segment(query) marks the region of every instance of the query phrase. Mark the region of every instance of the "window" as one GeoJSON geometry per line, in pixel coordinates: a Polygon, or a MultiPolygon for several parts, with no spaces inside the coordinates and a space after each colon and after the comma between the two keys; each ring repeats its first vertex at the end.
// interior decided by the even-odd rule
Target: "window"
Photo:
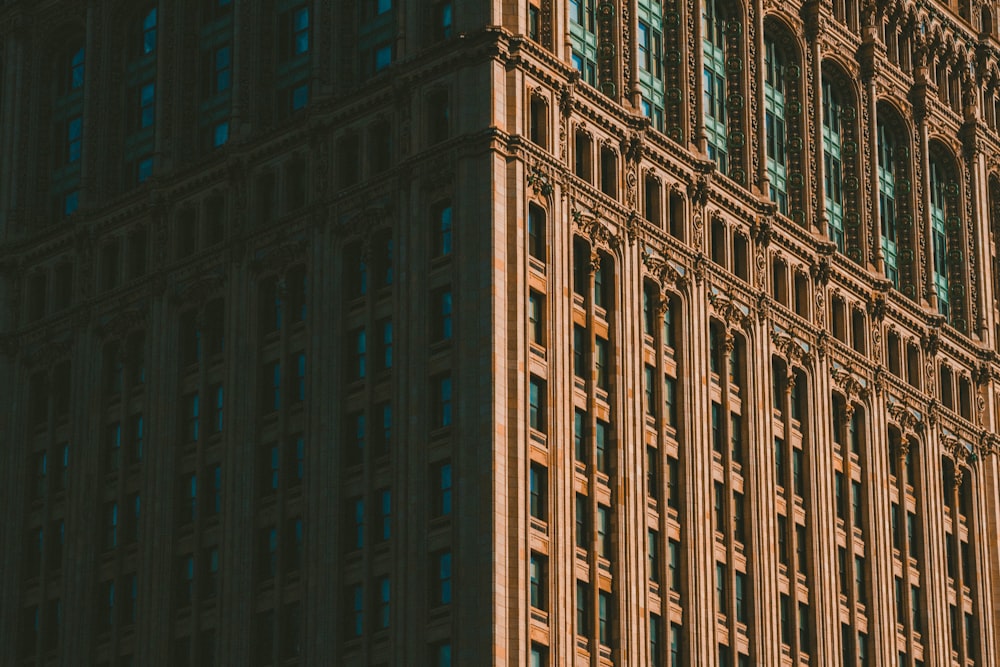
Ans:
{"type": "Polygon", "coordinates": [[[359,328],[350,333],[349,338],[351,346],[349,352],[347,367],[349,371],[348,381],[357,381],[365,378],[367,369],[367,342],[365,328],[359,328]]]}
{"type": "Polygon", "coordinates": [[[618,184],[617,155],[612,149],[606,146],[602,146],[600,151],[601,159],[601,189],[603,193],[613,198],[617,196],[618,184]]]}
{"type": "Polygon", "coordinates": [[[610,474],[611,462],[611,456],[609,438],[609,424],[601,420],[597,420],[595,425],[594,436],[595,444],[596,464],[598,472],[605,474],[610,474]]]}
{"type": "Polygon", "coordinates": [[[377,578],[375,587],[376,595],[375,622],[375,629],[388,629],[390,622],[390,581],[388,575],[377,578]]]}
{"type": "Polygon", "coordinates": [[[450,462],[445,462],[434,465],[431,479],[434,481],[433,506],[433,516],[438,517],[450,514],[452,510],[452,467],[450,462]]]}
{"type": "Polygon", "coordinates": [[[576,586],[576,634],[583,637],[590,637],[590,614],[591,616],[590,586],[586,583],[578,580],[576,586]]]}
{"type": "Polygon", "coordinates": [[[432,602],[436,605],[442,605],[449,604],[452,600],[452,557],[451,552],[446,550],[437,553],[432,556],[433,571],[432,582],[432,602]]]}
{"type": "Polygon", "coordinates": [[[726,54],[724,26],[727,17],[723,13],[720,0],[706,0],[702,16],[703,54],[704,61],[703,88],[705,119],[705,129],[708,139],[707,149],[709,159],[713,160],[722,173],[728,173],[727,153],[726,64],[726,54]]]}
{"type": "Polygon", "coordinates": [[[592,154],[592,144],[590,135],[581,130],[577,130],[575,137],[575,142],[574,147],[575,165],[574,172],[576,176],[588,182],[592,182],[592,172],[591,168],[592,154]]]}
{"type": "Polygon", "coordinates": [[[844,188],[842,158],[842,103],[839,93],[829,79],[824,77],[822,83],[823,108],[822,110],[825,208],[827,218],[829,238],[836,243],[839,252],[845,253],[844,206],[844,188]]]}
{"type": "Polygon", "coordinates": [[[670,575],[670,590],[675,593],[680,593],[682,584],[681,571],[681,546],[679,542],[672,539],[668,541],[668,548],[670,575]]]}
{"type": "Polygon", "coordinates": [[[544,148],[547,148],[547,118],[548,108],[544,100],[540,97],[536,95],[531,96],[529,111],[529,137],[532,142],[544,148]]]}
{"type": "Polygon", "coordinates": [[[431,209],[432,233],[433,256],[442,256],[450,254],[452,250],[452,208],[449,200],[444,200],[433,205],[431,209]]]}
{"type": "Polygon", "coordinates": [[[598,597],[598,611],[599,629],[598,638],[601,645],[606,646],[611,646],[613,629],[612,628],[613,600],[611,594],[604,591],[600,591],[598,597]]]}
{"type": "Polygon", "coordinates": [[[364,502],[362,498],[354,498],[348,500],[346,505],[347,513],[347,520],[346,525],[351,528],[351,532],[347,533],[348,539],[344,541],[349,550],[358,550],[364,548],[364,502]]]}
{"type": "Polygon", "coordinates": [[[346,609],[345,618],[347,622],[347,630],[346,634],[348,638],[362,636],[364,625],[364,604],[363,587],[359,584],[347,586],[345,598],[345,607],[346,609]]]}
{"type": "Polygon", "coordinates": [[[891,280],[895,288],[899,289],[899,272],[897,263],[898,249],[895,194],[895,134],[888,128],[884,119],[880,117],[877,126],[879,197],[879,214],[881,230],[881,247],[886,277],[891,280]]]}
{"type": "Polygon", "coordinates": [[[608,559],[612,559],[612,541],[611,508],[598,503],[597,512],[597,538],[598,554],[601,558],[608,559]]]}
{"type": "Polygon", "coordinates": [[[930,207],[933,267],[933,285],[938,304],[938,312],[951,319],[950,306],[950,268],[948,262],[951,249],[947,240],[947,222],[949,213],[948,194],[949,181],[953,180],[942,159],[936,155],[930,159],[930,207]]]}
{"type": "Polygon", "coordinates": [[[609,344],[608,340],[599,336],[595,338],[594,353],[595,372],[597,388],[605,391],[609,391],[610,379],[610,369],[609,344]]]}
{"type": "Polygon", "coordinates": [[[432,318],[432,341],[438,341],[447,340],[452,337],[453,329],[453,302],[451,288],[442,288],[432,292],[431,299],[435,317],[432,318]]]}
{"type": "Polygon", "coordinates": [[[530,516],[541,521],[547,521],[547,471],[545,467],[536,463],[532,463],[529,468],[530,516]]]}
{"type": "Polygon", "coordinates": [[[589,516],[589,506],[587,497],[580,494],[576,494],[575,501],[575,525],[576,547],[582,549],[589,549],[590,545],[589,516]]]}
{"type": "Polygon", "coordinates": [[[574,456],[576,461],[586,464],[589,459],[589,455],[585,438],[585,425],[586,413],[576,410],[574,412],[574,456]]]}
{"type": "Polygon", "coordinates": [[[769,36],[765,38],[765,80],[764,84],[765,106],[765,123],[767,166],[770,199],[778,206],[779,213],[788,214],[787,198],[787,168],[785,146],[785,98],[784,89],[785,67],[784,59],[774,39],[769,36]]]}
{"type": "Polygon", "coordinates": [[[660,567],[659,562],[659,536],[656,530],[648,529],[647,532],[648,577],[651,582],[658,582],[660,577],[659,572],[660,567]]]}
{"type": "Polygon", "coordinates": [[[747,584],[747,574],[740,572],[736,572],[735,579],[736,617],[738,622],[745,624],[748,622],[750,603],[749,598],[750,590],[747,584]]]}
{"type": "Polygon", "coordinates": [[[529,427],[542,433],[547,432],[546,423],[546,384],[544,380],[539,379],[532,375],[529,384],[529,427]]]}
{"type": "Polygon", "coordinates": [[[546,245],[547,241],[546,232],[546,217],[544,209],[534,204],[529,204],[528,229],[528,245],[529,255],[544,263],[546,260],[546,245]]]}
{"type": "Polygon", "coordinates": [[[545,347],[545,333],[544,310],[545,299],[543,295],[533,290],[529,292],[529,305],[528,319],[530,342],[545,347]]]}
{"type": "Polygon", "coordinates": [[[434,378],[432,382],[433,388],[433,425],[438,428],[446,427],[452,424],[452,380],[450,375],[439,375],[434,378]]]}
{"type": "Polygon", "coordinates": [[[532,552],[530,559],[529,569],[530,591],[530,602],[532,607],[542,610],[547,610],[547,558],[539,554],[532,552]]]}
{"type": "MultiPolygon", "coordinates": [[[[389,319],[384,319],[377,323],[376,329],[381,332],[380,339],[380,352],[378,356],[379,363],[383,371],[391,369],[393,360],[392,356],[393,343],[392,338],[393,334],[392,327],[392,321],[389,319]]],[[[301,357],[304,365],[304,356],[301,357]]]]}

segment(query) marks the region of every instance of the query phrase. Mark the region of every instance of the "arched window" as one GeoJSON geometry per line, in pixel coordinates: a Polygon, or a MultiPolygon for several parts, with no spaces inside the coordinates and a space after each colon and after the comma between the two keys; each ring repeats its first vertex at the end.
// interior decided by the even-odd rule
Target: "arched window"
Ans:
{"type": "Polygon", "coordinates": [[[715,162],[722,173],[729,174],[727,145],[726,62],[725,27],[726,15],[722,6],[722,0],[706,0],[702,16],[702,29],[704,68],[703,75],[704,117],[708,157],[715,162]]]}
{"type": "Polygon", "coordinates": [[[947,316],[949,312],[949,287],[947,261],[946,221],[946,184],[943,165],[937,160],[931,160],[930,165],[930,206],[934,268],[933,282],[938,301],[938,309],[940,313],[947,316]]]}
{"type": "Polygon", "coordinates": [[[824,78],[822,90],[823,107],[822,116],[823,153],[825,176],[824,186],[825,208],[827,219],[827,231],[830,239],[836,243],[839,252],[844,253],[846,248],[845,242],[841,120],[841,101],[839,93],[828,78],[824,78]]]}
{"type": "Polygon", "coordinates": [[[962,200],[958,178],[958,170],[953,157],[940,145],[931,145],[929,162],[931,241],[930,245],[933,259],[932,283],[937,299],[939,313],[947,317],[949,324],[966,333],[968,326],[968,314],[965,299],[965,273],[967,260],[962,246],[962,200]]]}
{"type": "Polygon", "coordinates": [[[79,206],[80,166],[83,144],[83,99],[85,50],[82,40],[72,37],[67,40],[68,46],[60,52],[55,61],[56,72],[53,80],[58,83],[52,108],[53,166],[50,188],[53,216],[59,218],[73,214],[79,206]]]}
{"type": "Polygon", "coordinates": [[[156,107],[157,92],[156,83],[158,20],[156,4],[148,6],[126,25],[126,42],[130,47],[124,64],[126,88],[125,104],[126,132],[124,144],[125,174],[122,182],[126,188],[137,183],[142,183],[152,175],[154,158],[156,107]]]}
{"type": "Polygon", "coordinates": [[[888,130],[883,119],[879,118],[877,126],[879,201],[879,212],[881,228],[881,246],[886,277],[893,282],[894,287],[899,288],[897,227],[896,222],[894,154],[896,150],[895,138],[888,130]]]}
{"type": "Polygon", "coordinates": [[[921,291],[917,286],[915,241],[913,220],[912,187],[912,167],[910,157],[910,136],[907,124],[894,106],[886,102],[879,102],[877,108],[877,126],[876,136],[878,153],[879,217],[881,232],[881,249],[886,277],[910,299],[916,300],[921,291]]]}
{"type": "Polygon", "coordinates": [[[777,206],[780,213],[784,215],[788,214],[787,189],[786,131],[785,126],[785,59],[775,40],[769,35],[765,35],[765,70],[764,93],[766,147],[766,165],[769,184],[769,197],[777,206]]]}
{"type": "MultiPolygon", "coordinates": [[[[992,244],[990,244],[991,252],[993,295],[993,307],[995,311],[1000,312],[1000,177],[993,173],[989,179],[989,227],[992,244]]],[[[998,322],[996,334],[1000,335],[1000,324],[998,322]]]]}

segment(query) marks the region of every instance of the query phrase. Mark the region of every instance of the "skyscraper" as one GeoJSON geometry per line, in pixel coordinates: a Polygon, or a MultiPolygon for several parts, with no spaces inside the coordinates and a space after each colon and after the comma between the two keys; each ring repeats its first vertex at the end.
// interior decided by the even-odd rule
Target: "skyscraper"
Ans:
{"type": "Polygon", "coordinates": [[[604,0],[520,2],[253,0],[94,2],[0,0],[0,352],[0,538],[0,654],[13,665],[552,665],[630,666],[858,665],[886,667],[1000,665],[1000,466],[998,462],[1000,295],[1000,49],[989,4],[604,0]]]}

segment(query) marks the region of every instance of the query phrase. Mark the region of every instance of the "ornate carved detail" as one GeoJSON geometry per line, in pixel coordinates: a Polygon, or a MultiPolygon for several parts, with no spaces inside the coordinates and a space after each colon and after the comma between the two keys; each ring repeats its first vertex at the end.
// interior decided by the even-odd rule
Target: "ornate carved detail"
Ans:
{"type": "Polygon", "coordinates": [[[611,0],[604,0],[597,6],[598,38],[598,63],[599,85],[601,92],[613,99],[617,99],[617,92],[615,78],[616,52],[614,28],[615,6],[611,0]]]}
{"type": "Polygon", "coordinates": [[[50,365],[54,362],[60,361],[69,357],[71,353],[73,345],[72,341],[53,341],[49,340],[41,343],[28,349],[23,357],[24,363],[28,368],[38,368],[50,365]]]}
{"type": "Polygon", "coordinates": [[[813,355],[806,350],[798,339],[791,333],[772,331],[771,336],[772,342],[776,348],[786,360],[789,368],[789,373],[791,373],[791,367],[793,363],[798,363],[805,366],[811,366],[813,355]]]}
{"type": "Polygon", "coordinates": [[[127,310],[116,315],[107,322],[100,326],[99,333],[100,337],[105,341],[125,338],[129,332],[144,326],[146,315],[144,311],[135,308],[127,310]]]}
{"type": "Polygon", "coordinates": [[[668,257],[658,257],[653,255],[648,249],[644,249],[642,253],[642,262],[647,269],[658,281],[660,285],[660,304],[664,307],[661,309],[666,310],[666,288],[671,285],[680,288],[683,286],[684,278],[669,259],[668,257]]]}
{"type": "Polygon", "coordinates": [[[958,437],[949,433],[941,433],[940,440],[946,453],[952,460],[954,464],[954,474],[956,490],[961,487],[964,475],[964,470],[970,456],[970,452],[958,437]]]}
{"type": "Polygon", "coordinates": [[[526,180],[528,185],[532,187],[536,195],[550,197],[554,190],[549,174],[538,165],[535,165],[529,168],[526,180]]]}
{"type": "Polygon", "coordinates": [[[250,268],[258,275],[271,272],[283,273],[293,264],[305,259],[307,245],[304,239],[283,244],[272,250],[265,255],[250,262],[250,268]]]}
{"type": "Polygon", "coordinates": [[[859,398],[867,395],[868,391],[858,378],[855,375],[850,366],[843,368],[837,368],[831,369],[831,373],[834,384],[840,388],[845,394],[845,418],[848,423],[852,420],[855,408],[853,402],[859,398]]]}
{"type": "Polygon", "coordinates": [[[206,301],[209,296],[217,292],[223,288],[225,283],[225,276],[222,274],[200,274],[197,278],[183,286],[179,286],[173,291],[172,300],[176,303],[187,303],[192,302],[202,304],[206,301]]]}
{"type": "Polygon", "coordinates": [[[693,273],[695,278],[696,284],[700,286],[706,277],[707,265],[705,254],[699,251],[695,257],[693,263],[693,273]]]}

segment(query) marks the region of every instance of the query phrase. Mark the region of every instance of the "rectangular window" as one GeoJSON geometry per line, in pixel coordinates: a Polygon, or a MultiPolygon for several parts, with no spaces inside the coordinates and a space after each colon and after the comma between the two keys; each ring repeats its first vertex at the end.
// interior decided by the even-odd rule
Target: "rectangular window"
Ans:
{"type": "Polygon", "coordinates": [[[665,413],[664,418],[667,425],[676,428],[678,427],[678,408],[677,385],[676,379],[668,375],[665,375],[664,390],[664,399],[665,413]]]}
{"type": "Polygon", "coordinates": [[[721,404],[712,401],[711,408],[711,423],[712,443],[713,451],[721,454],[723,450],[723,439],[722,408],[721,404]]]}
{"type": "Polygon", "coordinates": [[[546,383],[532,375],[529,381],[529,424],[531,428],[542,433],[546,433],[546,383]]]}
{"type": "Polygon", "coordinates": [[[528,318],[530,342],[545,347],[544,299],[543,295],[534,291],[529,291],[529,307],[528,318]]]}
{"type": "Polygon", "coordinates": [[[586,378],[586,366],[587,336],[587,330],[578,325],[574,325],[573,348],[573,356],[574,376],[581,378],[586,378]]]}
{"type": "Polygon", "coordinates": [[[610,364],[609,347],[609,341],[599,336],[595,338],[595,366],[597,387],[602,390],[609,391],[610,364]]]}
{"type": "Polygon", "coordinates": [[[434,574],[432,578],[433,584],[433,594],[432,599],[435,605],[441,605],[450,604],[452,600],[452,556],[450,551],[446,550],[437,553],[432,557],[432,561],[434,569],[434,574]]]}
{"type": "Polygon", "coordinates": [[[544,263],[546,259],[546,235],[545,214],[544,210],[539,207],[532,204],[529,208],[528,231],[528,248],[530,256],[535,258],[544,263]]]}
{"type": "Polygon", "coordinates": [[[747,584],[747,574],[740,572],[736,572],[735,579],[736,613],[736,618],[738,622],[745,624],[748,622],[750,603],[749,598],[750,590],[747,584]]]}
{"type": "Polygon", "coordinates": [[[379,361],[382,371],[392,369],[393,357],[393,334],[392,321],[389,319],[385,319],[376,324],[377,330],[381,332],[379,361]]]}
{"type": "Polygon", "coordinates": [[[611,509],[605,505],[598,504],[597,511],[597,532],[598,554],[601,558],[611,559],[612,555],[612,540],[611,509]]]}
{"type": "Polygon", "coordinates": [[[449,340],[452,336],[452,319],[453,311],[452,294],[450,288],[444,288],[433,291],[431,299],[434,312],[434,317],[432,320],[432,341],[449,340]]]}
{"type": "Polygon", "coordinates": [[[578,580],[576,586],[576,632],[578,636],[590,638],[590,611],[591,607],[590,594],[590,586],[586,583],[578,580]]]}
{"type": "Polygon", "coordinates": [[[670,575],[670,590],[675,593],[681,593],[681,546],[679,542],[672,539],[668,541],[668,548],[670,575]]]}
{"type": "Polygon", "coordinates": [[[585,428],[586,413],[579,410],[574,410],[574,456],[576,461],[586,464],[589,458],[587,447],[585,428]]]}
{"type": "Polygon", "coordinates": [[[727,590],[727,581],[728,577],[727,566],[722,563],[716,563],[716,582],[715,580],[717,612],[727,616],[729,612],[729,606],[727,590]]]}
{"type": "Polygon", "coordinates": [[[452,510],[452,467],[449,461],[435,465],[432,477],[436,485],[434,487],[434,516],[444,516],[450,514],[452,510]]]}
{"type": "Polygon", "coordinates": [[[867,594],[865,584],[865,560],[863,556],[855,556],[854,560],[855,570],[855,583],[856,599],[859,604],[867,605],[867,594]]]}
{"type": "Polygon", "coordinates": [[[644,370],[644,391],[646,414],[655,417],[657,404],[655,396],[655,385],[656,377],[655,368],[649,365],[645,365],[644,370]]]}
{"type": "Polygon", "coordinates": [[[432,235],[432,246],[434,256],[440,256],[449,255],[452,250],[452,209],[450,200],[444,200],[433,205],[431,209],[432,235]]]}
{"type": "Polygon", "coordinates": [[[543,556],[533,552],[530,558],[529,572],[530,578],[530,602],[532,607],[542,610],[547,609],[546,593],[547,585],[547,559],[543,556]]]}
{"type": "Polygon", "coordinates": [[[599,607],[599,641],[602,646],[612,646],[613,620],[613,600],[611,594],[600,590],[598,599],[599,607]]]}
{"type": "Polygon", "coordinates": [[[589,516],[589,511],[588,498],[580,494],[576,494],[575,501],[575,526],[576,546],[581,549],[589,549],[590,545],[589,516]]]}
{"type": "Polygon", "coordinates": [[[597,470],[604,474],[610,474],[611,462],[611,455],[609,439],[609,424],[601,420],[597,420],[595,426],[595,449],[597,470]]]}
{"type": "Polygon", "coordinates": [[[659,582],[659,536],[657,531],[648,528],[647,533],[648,577],[651,582],[659,582]]]}
{"type": "Polygon", "coordinates": [[[793,486],[794,492],[797,496],[804,497],[805,493],[805,483],[803,467],[803,453],[801,449],[794,447],[792,449],[793,486]]]}
{"type": "Polygon", "coordinates": [[[392,521],[392,501],[390,489],[385,488],[376,492],[376,496],[378,500],[379,511],[377,536],[379,540],[384,542],[390,539],[391,535],[392,521]]]}
{"type": "Polygon", "coordinates": [[[547,469],[541,465],[536,463],[531,463],[529,470],[530,512],[530,516],[544,522],[547,518],[547,469]]]}
{"type": "Polygon", "coordinates": [[[441,375],[434,378],[433,383],[433,395],[434,407],[433,414],[434,426],[438,428],[446,427],[451,425],[453,417],[452,410],[452,380],[450,375],[441,375]]]}
{"type": "Polygon", "coordinates": [[[667,501],[668,507],[679,510],[680,500],[680,468],[678,459],[668,455],[667,460],[667,501]]]}
{"type": "Polygon", "coordinates": [[[375,587],[376,595],[375,625],[376,629],[388,629],[390,622],[390,597],[391,593],[390,580],[388,576],[382,576],[377,579],[375,587]]]}

